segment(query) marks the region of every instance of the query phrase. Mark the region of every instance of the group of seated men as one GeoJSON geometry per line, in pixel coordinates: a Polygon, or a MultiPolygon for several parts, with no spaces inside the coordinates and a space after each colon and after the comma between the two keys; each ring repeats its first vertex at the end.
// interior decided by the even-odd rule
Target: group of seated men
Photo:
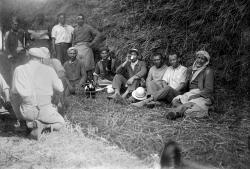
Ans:
{"type": "MultiPolygon", "coordinates": [[[[205,51],[199,51],[195,53],[195,60],[192,66],[188,68],[180,64],[181,59],[179,55],[175,53],[168,56],[170,66],[166,65],[162,54],[158,53],[153,55],[153,60],[154,66],[151,67],[146,78],[146,85],[142,84],[147,73],[146,63],[138,59],[139,55],[138,49],[133,49],[129,50],[126,60],[116,68],[116,61],[109,56],[109,50],[105,48],[100,51],[102,59],[97,63],[94,73],[94,81],[96,86],[101,85],[103,81],[106,85],[110,83],[114,90],[114,94],[108,96],[109,99],[115,99],[119,98],[132,100],[132,106],[141,107],[156,101],[162,101],[166,103],[172,103],[173,111],[166,112],[166,116],[171,119],[186,115],[201,117],[206,116],[213,99],[213,87],[214,77],[212,69],[208,67],[210,60],[210,55],[205,51]]],[[[43,129],[48,128],[52,130],[58,130],[64,125],[64,119],[58,112],[60,105],[64,103],[62,95],[67,96],[78,92],[78,90],[84,90],[84,86],[87,78],[86,71],[83,62],[77,59],[77,50],[74,46],[68,49],[69,60],[62,66],[59,60],[51,57],[48,49],[44,47],[39,48],[30,48],[27,53],[28,59],[26,63],[19,66],[14,70],[10,94],[8,95],[9,87],[1,76],[1,89],[4,93],[6,103],[11,102],[16,118],[21,121],[24,121],[31,131],[31,137],[39,139],[43,129]],[[56,98],[56,103],[50,98],[56,98]]]]}
{"type": "Polygon", "coordinates": [[[146,78],[146,90],[143,86],[142,82],[147,73],[146,65],[144,61],[138,60],[139,54],[138,49],[131,49],[129,52],[125,62],[120,65],[116,70],[116,74],[113,80],[112,86],[114,89],[114,94],[108,97],[114,99],[122,98],[124,99],[128,98],[128,94],[131,94],[130,101],[135,102],[131,105],[138,107],[155,104],[159,101],[162,101],[166,103],[171,103],[173,108],[166,113],[166,118],[173,119],[186,115],[198,117],[203,117],[207,115],[213,99],[214,79],[213,71],[209,66],[210,60],[210,56],[207,51],[202,50],[195,53],[195,60],[192,66],[188,68],[182,65],[181,64],[181,56],[176,53],[172,53],[168,55],[169,62],[170,66],[167,66],[164,62],[163,54],[157,53],[153,54],[153,60],[154,66],[151,67],[146,78]],[[125,91],[121,96],[120,91],[125,91]]]}
{"type": "MultiPolygon", "coordinates": [[[[202,117],[207,114],[213,98],[213,86],[214,78],[212,69],[209,68],[210,58],[209,54],[205,51],[199,51],[195,53],[195,60],[192,66],[188,68],[180,64],[181,56],[176,53],[170,53],[168,56],[170,66],[166,65],[163,55],[160,53],[155,53],[152,58],[154,64],[147,73],[146,63],[140,59],[140,52],[136,49],[130,49],[127,54],[126,59],[122,64],[118,65],[115,57],[111,56],[108,48],[102,48],[100,51],[101,60],[94,64],[94,59],[91,47],[94,42],[98,39],[99,33],[83,22],[85,18],[80,13],[77,17],[77,27],[73,30],[73,47],[69,47],[68,42],[70,41],[61,42],[61,38],[65,36],[70,40],[71,36],[65,34],[65,14],[59,14],[58,19],[59,23],[53,27],[52,32],[53,49],[51,54],[49,50],[49,45],[43,45],[44,42],[48,43],[48,37],[38,31],[30,31],[33,36],[33,41],[38,43],[30,46],[26,52],[22,53],[23,57],[18,54],[20,42],[17,33],[17,22],[13,22],[11,31],[8,33],[5,45],[8,58],[13,62],[12,70],[11,91],[4,79],[0,75],[0,90],[4,97],[2,97],[4,107],[7,109],[13,108],[13,112],[20,123],[20,127],[25,126],[30,132],[32,138],[39,139],[43,129],[58,130],[64,125],[64,120],[59,112],[63,109],[66,97],[72,94],[79,94],[84,93],[87,80],[90,76],[94,86],[109,86],[109,93],[114,93],[108,96],[109,99],[117,99],[128,100],[133,106],[140,107],[147,105],[154,104],[158,101],[162,101],[166,103],[171,103],[173,108],[165,114],[168,119],[174,119],[185,114],[202,117]],[[91,34],[96,35],[94,39],[89,36],[91,34]],[[83,43],[84,39],[88,39],[88,43],[83,43]],[[56,53],[56,58],[52,58],[53,53],[56,53]]],[[[19,51],[26,51],[22,49],[19,51]]]]}

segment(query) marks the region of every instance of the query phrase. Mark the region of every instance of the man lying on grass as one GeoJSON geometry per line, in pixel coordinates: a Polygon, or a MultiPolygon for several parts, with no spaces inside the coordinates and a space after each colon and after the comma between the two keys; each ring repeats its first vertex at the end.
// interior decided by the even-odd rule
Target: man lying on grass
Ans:
{"type": "Polygon", "coordinates": [[[169,62],[171,66],[167,68],[161,80],[153,81],[148,82],[147,87],[147,92],[148,98],[142,101],[135,103],[131,104],[137,107],[141,107],[151,102],[158,101],[164,101],[167,103],[171,103],[171,102],[173,98],[181,93],[185,86],[186,78],[186,72],[187,68],[181,65],[180,62],[180,56],[176,54],[170,54],[169,57],[169,62]]]}
{"type": "Polygon", "coordinates": [[[122,88],[126,90],[123,94],[122,96],[124,99],[127,98],[128,94],[129,94],[133,91],[139,86],[142,79],[143,79],[147,72],[146,65],[147,64],[143,61],[138,60],[139,54],[139,53],[137,49],[131,49],[129,52],[127,58],[126,56],[126,61],[119,66],[116,71],[116,74],[114,78],[112,84],[113,89],[114,87],[115,93],[112,95],[107,97],[113,99],[119,97],[122,88]]]}
{"type": "Polygon", "coordinates": [[[174,98],[172,102],[174,108],[169,111],[166,115],[167,118],[172,119],[183,116],[184,115],[188,115],[194,117],[203,117],[207,115],[208,115],[209,106],[212,104],[213,93],[214,87],[214,74],[212,69],[208,66],[210,62],[210,55],[205,51],[199,51],[197,52],[196,53],[196,59],[192,67],[189,68],[187,72],[188,84],[189,91],[185,93],[174,98]]]}

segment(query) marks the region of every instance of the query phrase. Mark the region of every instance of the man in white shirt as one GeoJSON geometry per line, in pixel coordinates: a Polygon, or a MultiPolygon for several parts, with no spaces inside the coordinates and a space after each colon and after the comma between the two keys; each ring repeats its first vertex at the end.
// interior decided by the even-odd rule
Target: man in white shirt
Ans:
{"type": "Polygon", "coordinates": [[[171,103],[172,99],[176,96],[180,94],[184,88],[186,83],[186,74],[187,68],[181,65],[180,62],[180,57],[176,54],[173,54],[169,55],[169,62],[171,66],[168,67],[162,78],[162,80],[154,81],[147,87],[148,91],[147,91],[149,98],[140,102],[131,104],[137,107],[141,107],[146,104],[152,101],[156,101],[163,100],[168,103],[171,103]]]}
{"type": "Polygon", "coordinates": [[[56,56],[56,58],[60,60],[63,65],[64,63],[64,62],[68,60],[67,54],[67,50],[72,44],[72,37],[74,29],[72,26],[65,24],[65,17],[66,17],[64,13],[62,13],[57,16],[58,22],[58,24],[53,27],[52,30],[51,34],[52,40],[52,46],[53,52],[56,56]]]}
{"type": "Polygon", "coordinates": [[[13,78],[12,95],[12,103],[14,111],[16,115],[18,120],[25,120],[28,128],[32,129],[29,137],[39,140],[41,134],[44,128],[49,128],[52,130],[59,130],[64,124],[64,120],[62,116],[58,113],[56,108],[52,105],[51,100],[52,95],[54,90],[58,92],[63,92],[63,86],[62,82],[58,77],[54,69],[49,66],[42,64],[41,61],[45,56],[43,51],[38,48],[31,48],[28,52],[30,59],[26,64],[19,66],[15,69],[13,78]]]}

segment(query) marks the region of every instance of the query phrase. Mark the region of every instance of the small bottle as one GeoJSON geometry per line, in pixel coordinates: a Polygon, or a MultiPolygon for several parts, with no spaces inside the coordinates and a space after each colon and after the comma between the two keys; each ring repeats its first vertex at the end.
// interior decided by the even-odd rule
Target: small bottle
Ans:
{"type": "Polygon", "coordinates": [[[90,96],[91,98],[95,98],[95,86],[93,85],[94,83],[94,81],[92,80],[89,86],[90,96]]]}

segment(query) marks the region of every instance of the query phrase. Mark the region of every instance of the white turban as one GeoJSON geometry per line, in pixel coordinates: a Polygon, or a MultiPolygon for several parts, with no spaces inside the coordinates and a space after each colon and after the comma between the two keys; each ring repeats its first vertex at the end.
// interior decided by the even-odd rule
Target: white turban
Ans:
{"type": "Polygon", "coordinates": [[[210,60],[210,55],[208,54],[209,53],[203,50],[199,50],[201,51],[197,51],[196,54],[196,55],[200,55],[198,54],[205,56],[207,59],[209,64],[210,60]]]}
{"type": "Polygon", "coordinates": [[[77,48],[73,47],[69,47],[71,48],[68,48],[67,52],[69,53],[72,49],[73,50],[77,53],[75,54],[78,54],[78,52],[77,48]]]}
{"type": "Polygon", "coordinates": [[[50,58],[50,53],[48,48],[46,47],[40,47],[40,48],[43,52],[45,56],[45,58],[50,58]]]}
{"type": "Polygon", "coordinates": [[[45,53],[42,49],[38,48],[30,48],[28,52],[29,55],[39,58],[47,58],[46,54],[45,53]]]}

